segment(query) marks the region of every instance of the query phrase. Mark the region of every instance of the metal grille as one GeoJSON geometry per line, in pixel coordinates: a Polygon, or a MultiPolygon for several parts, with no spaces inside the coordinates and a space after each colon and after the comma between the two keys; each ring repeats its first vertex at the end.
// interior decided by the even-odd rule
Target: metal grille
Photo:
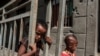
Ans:
{"type": "MultiPolygon", "coordinates": [[[[37,17],[38,7],[38,0],[25,0],[27,1],[19,4],[19,0],[11,0],[11,1],[1,8],[0,9],[0,30],[1,28],[0,33],[0,40],[1,38],[0,42],[1,40],[0,49],[1,49],[0,52],[0,56],[17,56],[17,47],[19,40],[20,42],[22,38],[25,33],[24,32],[25,24],[27,23],[27,19],[30,25],[29,26],[29,31],[28,35],[29,34],[28,36],[29,44],[32,43],[34,43],[35,29],[37,17]],[[23,12],[20,11],[22,10],[23,12]]],[[[57,36],[58,36],[57,40],[60,40],[55,43],[57,43],[56,46],[56,51],[55,56],[60,56],[61,48],[62,44],[63,28],[64,23],[65,11],[66,0],[60,0],[59,3],[58,19],[58,24],[57,22],[58,26],[57,24],[58,28],[58,32],[57,36]]],[[[46,6],[46,23],[47,21],[49,28],[48,26],[48,30],[47,35],[50,36],[51,23],[52,13],[52,6],[53,4],[51,0],[50,0],[45,4],[46,6]]],[[[49,52],[48,51],[48,46],[46,43],[45,48],[46,48],[43,53],[43,56],[48,56],[49,52]]]]}
{"type": "MultiPolygon", "coordinates": [[[[73,22],[72,24],[73,18],[73,0],[66,0],[65,10],[64,14],[65,12],[64,19],[64,27],[72,27],[73,22]]],[[[57,27],[58,25],[58,21],[59,15],[58,11],[59,13],[59,1],[57,0],[53,0],[53,13],[52,20],[53,24],[52,22],[52,27],[57,27]]]]}

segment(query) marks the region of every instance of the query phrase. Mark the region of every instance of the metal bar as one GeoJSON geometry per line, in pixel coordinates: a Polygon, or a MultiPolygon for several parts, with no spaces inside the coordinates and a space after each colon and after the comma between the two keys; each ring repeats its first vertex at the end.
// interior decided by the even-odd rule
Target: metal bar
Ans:
{"type": "Polygon", "coordinates": [[[23,18],[21,18],[20,29],[19,41],[21,41],[23,36],[23,18]]]}
{"type": "MultiPolygon", "coordinates": [[[[1,48],[2,50],[2,43],[3,39],[2,41],[3,37],[3,33],[4,27],[2,23],[1,25],[1,30],[0,35],[1,33],[0,38],[0,53],[3,53],[2,52],[1,48]]],[[[0,56],[3,55],[1,54],[0,54],[0,56]]]]}
{"type": "Polygon", "coordinates": [[[6,14],[10,13],[19,9],[30,3],[30,1],[28,1],[24,3],[19,6],[16,7],[12,9],[5,13],[6,14]]]}
{"type": "MultiPolygon", "coordinates": [[[[51,22],[52,12],[52,7],[51,0],[49,0],[49,3],[47,5],[47,9],[46,13],[47,11],[46,16],[46,21],[48,24],[47,36],[50,36],[51,22]]],[[[48,50],[49,48],[47,44],[45,44],[45,47],[43,56],[48,56],[48,50]]]]}
{"type": "Polygon", "coordinates": [[[38,5],[38,0],[31,0],[31,12],[30,19],[29,32],[29,43],[32,44],[34,43],[35,30],[36,26],[37,15],[38,5]]]}
{"type": "MultiPolygon", "coordinates": [[[[99,20],[98,22],[99,18],[98,20],[99,17],[97,15],[100,15],[98,14],[99,6],[98,8],[99,4],[99,2],[98,4],[99,0],[96,0],[95,4],[96,3],[95,7],[96,5],[96,30],[95,33],[96,33],[95,40],[96,41],[95,46],[95,56],[100,56],[96,54],[98,54],[97,47],[98,49],[98,40],[99,34],[98,36],[98,31],[99,25],[98,27],[99,22],[98,24],[99,20]]],[[[100,40],[99,39],[99,41],[100,41],[100,40]]]]}
{"type": "Polygon", "coordinates": [[[1,24],[1,28],[0,37],[0,51],[2,47],[1,44],[2,46],[2,42],[3,32],[3,27],[4,29],[3,24],[1,24]]]}
{"type": "Polygon", "coordinates": [[[20,19],[26,17],[30,16],[30,12],[27,12],[22,14],[9,18],[8,18],[2,21],[0,21],[0,23],[3,23],[12,21],[20,19]]]}
{"type": "Polygon", "coordinates": [[[17,28],[17,24],[15,20],[14,22],[14,28],[13,35],[13,39],[12,50],[12,55],[10,56],[14,56],[15,47],[16,41],[16,36],[17,28]]]}
{"type": "Polygon", "coordinates": [[[10,33],[9,38],[8,49],[8,56],[10,56],[10,50],[11,46],[12,34],[13,34],[12,31],[12,24],[10,24],[10,33]]]}
{"type": "Polygon", "coordinates": [[[2,20],[6,19],[5,18],[4,13],[5,15],[5,9],[3,8],[2,20]]]}
{"type": "Polygon", "coordinates": [[[5,22],[4,27],[4,32],[3,43],[3,56],[5,56],[5,50],[6,38],[7,28],[7,24],[5,22]]]}
{"type": "Polygon", "coordinates": [[[59,11],[58,24],[58,31],[56,41],[57,45],[56,46],[56,51],[55,56],[60,56],[62,46],[62,42],[63,32],[63,28],[64,20],[65,8],[66,0],[60,0],[60,5],[59,3],[60,7],[59,5],[59,11]]]}

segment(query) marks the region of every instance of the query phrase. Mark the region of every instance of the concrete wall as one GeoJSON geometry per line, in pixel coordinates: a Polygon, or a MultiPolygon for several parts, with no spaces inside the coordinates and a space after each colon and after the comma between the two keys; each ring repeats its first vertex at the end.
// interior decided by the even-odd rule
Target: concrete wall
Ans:
{"type": "MultiPolygon", "coordinates": [[[[78,40],[78,48],[76,52],[77,54],[77,56],[97,56],[95,55],[96,49],[96,45],[94,44],[97,44],[96,41],[97,43],[96,39],[97,39],[96,35],[98,34],[96,34],[97,28],[97,8],[98,10],[97,5],[97,1],[99,0],[83,0],[81,1],[77,0],[73,0],[74,2],[74,8],[76,7],[78,8],[74,10],[73,13],[73,26],[69,28],[64,28],[64,33],[62,37],[63,39],[65,35],[66,37],[66,35],[70,29],[74,31],[76,36],[77,36],[78,40]]],[[[51,31],[51,36],[53,39],[53,43],[49,51],[49,53],[50,51],[49,56],[55,56],[56,43],[57,39],[56,41],[57,35],[57,28],[52,28],[51,31]]],[[[45,18],[46,8],[44,1],[45,0],[39,0],[39,5],[38,14],[38,18],[45,18]]],[[[66,45],[62,44],[62,50],[66,47],[64,46],[66,45]]]]}
{"type": "MultiPolygon", "coordinates": [[[[98,3],[96,2],[99,0],[82,0],[82,2],[81,2],[78,0],[74,0],[74,8],[77,7],[77,9],[72,13],[74,13],[73,18],[73,24],[72,28],[69,29],[72,29],[74,31],[76,36],[77,36],[78,40],[79,44],[78,42],[77,56],[96,56],[96,54],[95,54],[97,51],[96,52],[97,48],[97,44],[96,46],[97,42],[97,18],[98,20],[97,16],[97,12],[98,6],[97,8],[98,3]]],[[[55,53],[56,38],[57,34],[56,35],[57,31],[54,29],[53,28],[51,32],[51,36],[52,36],[54,40],[53,39],[54,42],[52,48],[51,47],[51,52],[49,53],[55,53]]],[[[64,35],[68,34],[66,33],[68,32],[64,32],[64,35]]],[[[63,46],[62,50],[63,50],[65,46],[63,45],[61,46],[63,46]]],[[[69,28],[64,29],[67,31],[68,29],[69,28]]]]}

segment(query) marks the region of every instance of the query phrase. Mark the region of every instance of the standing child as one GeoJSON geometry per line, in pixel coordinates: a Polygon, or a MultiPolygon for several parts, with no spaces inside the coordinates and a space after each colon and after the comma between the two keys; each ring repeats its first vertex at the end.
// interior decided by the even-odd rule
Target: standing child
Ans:
{"type": "Polygon", "coordinates": [[[77,47],[78,42],[76,36],[73,34],[68,34],[70,35],[66,36],[64,40],[66,47],[64,51],[62,51],[61,56],[76,56],[75,51],[77,47]]]}
{"type": "Polygon", "coordinates": [[[23,38],[19,47],[18,54],[18,56],[39,56],[39,52],[41,48],[43,50],[44,49],[43,42],[46,43],[48,43],[48,45],[51,45],[52,41],[51,38],[46,36],[48,26],[47,25],[45,21],[39,20],[38,22],[37,20],[36,26],[35,39],[35,43],[34,44],[30,44],[30,46],[29,46],[31,49],[32,50],[28,52],[27,50],[28,42],[28,38],[23,38]]]}

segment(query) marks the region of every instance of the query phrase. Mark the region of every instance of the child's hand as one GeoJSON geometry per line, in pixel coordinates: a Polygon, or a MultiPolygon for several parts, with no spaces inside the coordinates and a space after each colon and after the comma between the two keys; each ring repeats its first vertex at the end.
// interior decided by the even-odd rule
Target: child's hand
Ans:
{"type": "Polygon", "coordinates": [[[34,52],[38,51],[37,50],[36,43],[32,45],[29,45],[29,48],[34,52]]]}
{"type": "Polygon", "coordinates": [[[50,45],[52,44],[52,38],[47,36],[45,38],[47,43],[50,45]]]}

